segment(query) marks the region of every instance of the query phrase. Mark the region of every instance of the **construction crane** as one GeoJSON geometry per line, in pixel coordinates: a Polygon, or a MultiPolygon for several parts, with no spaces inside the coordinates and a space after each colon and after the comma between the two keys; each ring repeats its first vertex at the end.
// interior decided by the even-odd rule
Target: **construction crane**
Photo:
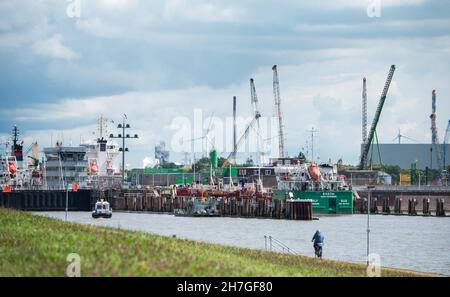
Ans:
{"type": "Polygon", "coordinates": [[[438,133],[436,123],[436,92],[434,89],[432,92],[432,113],[430,116],[431,121],[432,141],[432,145],[433,145],[436,156],[436,160],[438,165],[439,177],[440,178],[442,178],[443,169],[442,164],[441,154],[439,142],[438,137],[438,133]]]}
{"type": "Polygon", "coordinates": [[[363,84],[362,101],[362,143],[365,144],[367,140],[367,94],[366,83],[366,79],[364,76],[363,80],[363,84]]]}
{"type": "Polygon", "coordinates": [[[281,102],[280,91],[279,80],[278,76],[277,65],[272,66],[273,74],[273,89],[275,105],[275,115],[278,120],[278,124],[279,150],[279,156],[280,158],[284,158],[285,154],[284,137],[284,128],[282,118],[281,102]]]}
{"type": "Polygon", "coordinates": [[[227,167],[230,163],[230,160],[235,157],[240,146],[245,139],[247,139],[250,129],[252,129],[255,124],[261,116],[259,112],[257,112],[252,120],[248,125],[245,130],[243,134],[239,139],[236,144],[233,150],[224,162],[222,166],[223,168],[227,167]]]}
{"type": "Polygon", "coordinates": [[[449,119],[445,134],[444,140],[442,145],[443,157],[443,168],[445,169],[447,164],[446,163],[446,156],[447,146],[449,141],[450,135],[450,121],[449,119]]]}
{"type": "Polygon", "coordinates": [[[251,103],[253,108],[254,118],[256,118],[256,122],[257,128],[256,126],[257,132],[256,143],[259,162],[261,161],[260,142],[259,143],[260,137],[260,124],[259,117],[256,115],[260,114],[259,112],[258,103],[258,99],[255,86],[254,80],[252,77],[250,81],[251,103]]]}
{"type": "Polygon", "coordinates": [[[380,117],[386,98],[395,70],[395,65],[392,65],[390,68],[380,99],[369,133],[366,143],[364,144],[364,148],[361,157],[359,167],[360,170],[367,169],[367,160],[370,147],[373,141],[374,137],[376,133],[376,130],[380,117]]]}

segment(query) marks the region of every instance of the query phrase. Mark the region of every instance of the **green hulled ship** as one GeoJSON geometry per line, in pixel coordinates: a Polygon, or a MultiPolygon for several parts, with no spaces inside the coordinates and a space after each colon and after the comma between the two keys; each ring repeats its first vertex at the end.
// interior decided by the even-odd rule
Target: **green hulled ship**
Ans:
{"type": "Polygon", "coordinates": [[[354,193],[349,188],[343,176],[339,176],[337,170],[337,165],[309,163],[301,159],[293,158],[281,158],[274,161],[275,172],[277,179],[278,188],[273,190],[273,199],[291,199],[312,200],[313,213],[342,214],[353,214],[354,193]]]}
{"type": "Polygon", "coordinates": [[[313,212],[316,213],[343,214],[353,214],[353,192],[349,190],[335,190],[313,191],[304,191],[294,190],[290,191],[280,190],[277,189],[273,191],[273,199],[291,199],[312,200],[313,212]]]}

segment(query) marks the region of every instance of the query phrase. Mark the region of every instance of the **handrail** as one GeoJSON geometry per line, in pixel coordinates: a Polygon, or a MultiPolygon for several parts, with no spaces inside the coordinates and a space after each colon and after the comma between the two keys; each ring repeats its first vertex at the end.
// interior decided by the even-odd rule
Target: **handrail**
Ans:
{"type": "Polygon", "coordinates": [[[295,251],[279,240],[271,236],[264,235],[265,243],[265,250],[268,251],[280,251],[284,253],[286,252],[294,255],[298,255],[295,251]],[[269,248],[268,246],[269,243],[269,248]]]}

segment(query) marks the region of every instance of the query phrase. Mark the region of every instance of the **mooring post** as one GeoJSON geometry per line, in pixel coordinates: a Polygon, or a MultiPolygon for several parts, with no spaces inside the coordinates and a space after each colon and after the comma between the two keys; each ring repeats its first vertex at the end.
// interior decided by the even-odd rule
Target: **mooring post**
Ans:
{"type": "Polygon", "coordinates": [[[428,215],[430,214],[429,209],[429,207],[430,199],[424,198],[423,199],[423,215],[428,215]]]}
{"type": "Polygon", "coordinates": [[[444,217],[445,215],[445,208],[444,210],[445,200],[442,198],[437,198],[436,201],[436,216],[439,217],[444,217]]]}
{"type": "Polygon", "coordinates": [[[394,211],[397,214],[401,214],[401,203],[402,199],[397,197],[395,198],[394,211]]]}

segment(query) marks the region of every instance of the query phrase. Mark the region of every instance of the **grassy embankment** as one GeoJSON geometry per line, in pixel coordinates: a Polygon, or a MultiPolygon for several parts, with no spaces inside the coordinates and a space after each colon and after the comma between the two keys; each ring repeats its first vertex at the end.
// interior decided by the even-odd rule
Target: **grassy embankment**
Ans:
{"type": "MultiPolygon", "coordinates": [[[[364,276],[366,271],[363,265],[327,260],[319,260],[307,257],[286,255],[255,250],[228,247],[154,235],[138,232],[126,231],[112,228],[96,227],[71,223],[11,210],[0,209],[0,276],[64,276],[68,263],[65,258],[71,253],[78,253],[81,258],[81,276],[88,276],[364,276]]],[[[382,276],[422,276],[413,272],[391,269],[382,269],[382,276]]]]}

